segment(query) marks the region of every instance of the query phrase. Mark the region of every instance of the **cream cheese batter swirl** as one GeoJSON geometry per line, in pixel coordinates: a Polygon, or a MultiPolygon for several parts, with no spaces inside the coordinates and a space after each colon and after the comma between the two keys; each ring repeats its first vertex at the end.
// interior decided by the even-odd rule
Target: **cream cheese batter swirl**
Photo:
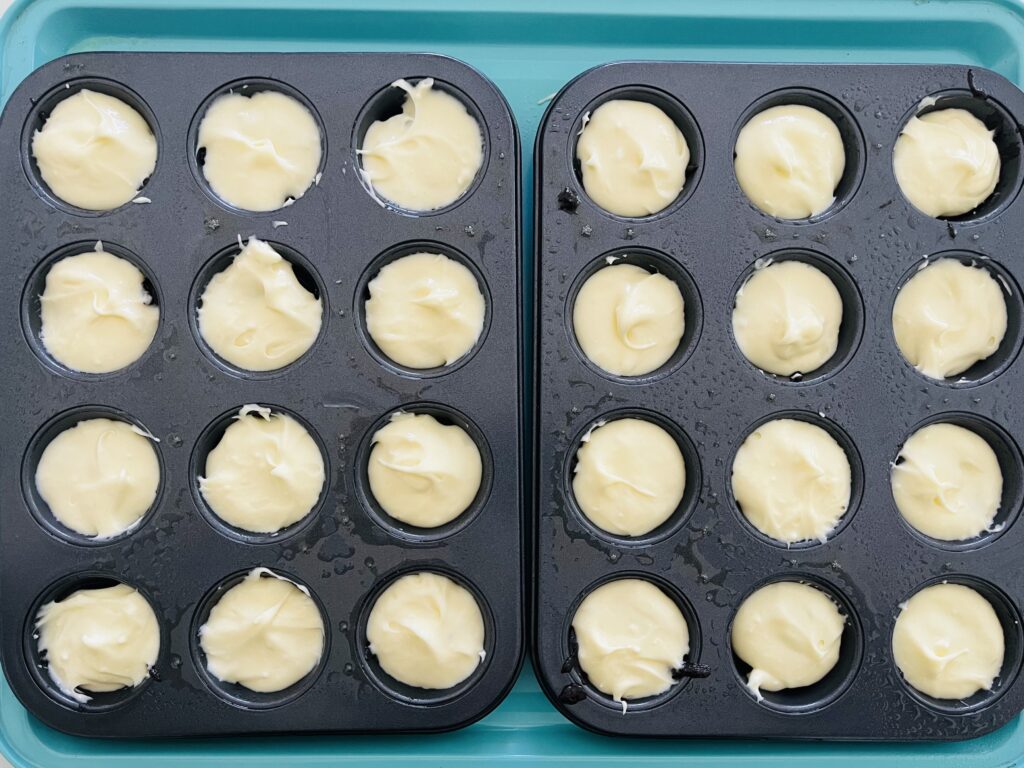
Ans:
{"type": "Polygon", "coordinates": [[[369,647],[386,673],[403,684],[426,689],[448,689],[467,679],[484,660],[485,628],[481,611],[471,592],[448,578],[436,573],[422,572],[400,577],[382,593],[373,606],[367,624],[369,647]]]}
{"type": "Polygon", "coordinates": [[[92,698],[85,693],[106,693],[136,686],[143,682],[156,662],[160,646],[160,633],[157,618],[151,606],[136,590],[124,584],[106,588],[78,590],[62,600],[44,604],[36,617],[39,651],[44,654],[50,677],[65,694],[83,704],[92,698]]]}
{"type": "Polygon", "coordinates": [[[92,374],[109,373],[122,369],[139,359],[149,347],[156,334],[160,313],[144,286],[145,276],[131,262],[108,253],[97,243],[96,250],[64,258],[53,265],[47,274],[41,301],[41,339],[46,350],[60,363],[73,370],[92,374]]]}
{"type": "Polygon", "coordinates": [[[832,436],[821,427],[796,419],[776,419],[762,425],[749,435],[738,450],[732,468],[733,493],[742,513],[752,525],[767,536],[787,544],[809,540],[825,541],[847,510],[851,493],[851,468],[845,452],[832,436]]]}
{"type": "Polygon", "coordinates": [[[214,352],[228,362],[244,370],[264,372],[279,369],[295,361],[311,348],[321,329],[323,309],[321,300],[300,284],[290,263],[267,243],[251,237],[227,268],[212,277],[201,296],[198,317],[200,334],[214,352]]]}
{"type": "Polygon", "coordinates": [[[467,192],[483,164],[483,138],[479,124],[458,99],[442,90],[436,89],[432,78],[425,78],[413,86],[403,79],[391,85],[406,92],[401,114],[370,124],[359,151],[363,174],[377,195],[402,208],[415,211],[431,211],[453,203],[467,192]]]}
{"type": "Polygon", "coordinates": [[[265,568],[254,568],[241,582],[224,593],[213,607],[207,620],[198,630],[209,673],[221,681],[238,684],[256,692],[269,693],[283,690],[300,681],[315,668],[323,652],[325,633],[322,615],[307,589],[265,568]]]}
{"type": "Polygon", "coordinates": [[[374,497],[388,515],[407,524],[424,528],[434,528],[454,520],[470,506],[479,491],[482,475],[482,462],[479,449],[471,437],[458,425],[443,425],[430,414],[396,413],[389,422],[373,435],[368,470],[369,486],[374,497]]]}
{"type": "Polygon", "coordinates": [[[43,180],[55,195],[69,204],[88,210],[112,210],[132,200],[145,180],[153,173],[157,159],[157,142],[147,122],[136,110],[117,98],[83,88],[57,104],[41,129],[32,136],[32,152],[43,180]]]}

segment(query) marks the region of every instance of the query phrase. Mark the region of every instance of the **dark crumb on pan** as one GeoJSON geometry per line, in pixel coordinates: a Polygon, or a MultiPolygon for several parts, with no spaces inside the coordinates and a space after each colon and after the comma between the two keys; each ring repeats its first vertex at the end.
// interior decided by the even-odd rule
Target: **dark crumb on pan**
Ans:
{"type": "Polygon", "coordinates": [[[580,203],[579,195],[566,186],[557,196],[557,201],[559,210],[565,211],[573,214],[577,209],[580,203]]]}
{"type": "Polygon", "coordinates": [[[710,676],[711,670],[708,665],[690,663],[685,661],[682,667],[672,672],[673,679],[677,681],[687,678],[706,678],[710,676]]]}
{"type": "Polygon", "coordinates": [[[570,705],[578,703],[586,698],[586,692],[582,685],[575,684],[569,684],[564,687],[558,695],[558,701],[563,704],[570,705]]]}

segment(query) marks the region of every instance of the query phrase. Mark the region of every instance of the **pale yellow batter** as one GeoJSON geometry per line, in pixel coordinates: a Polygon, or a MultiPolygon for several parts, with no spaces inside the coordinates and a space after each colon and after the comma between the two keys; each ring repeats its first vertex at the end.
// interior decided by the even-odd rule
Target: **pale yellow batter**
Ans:
{"type": "Polygon", "coordinates": [[[388,675],[406,685],[426,689],[450,689],[468,678],[484,660],[485,631],[482,613],[472,593],[448,578],[436,573],[421,572],[400,577],[380,595],[374,604],[367,623],[367,638],[370,650],[388,675]]]}
{"type": "Polygon", "coordinates": [[[650,373],[665,364],[676,350],[684,333],[684,300],[677,284],[663,275],[650,272],[633,264],[612,264],[597,270],[581,287],[573,306],[573,330],[583,352],[595,365],[612,374],[624,376],[636,376],[650,373]]]}
{"type": "Polygon", "coordinates": [[[744,356],[763,371],[783,376],[812,373],[831,359],[837,349],[843,309],[841,296],[832,281],[821,271],[805,263],[789,260],[758,268],[738,291],[732,317],[734,336],[744,356]]]}
{"type": "Polygon", "coordinates": [[[157,331],[160,312],[145,289],[143,273],[130,262],[102,250],[102,245],[97,243],[96,250],[64,258],[53,265],[47,274],[41,301],[41,339],[45,348],[56,361],[73,370],[91,374],[108,373],[122,369],[139,359],[149,347],[157,331]]]}
{"type": "Polygon", "coordinates": [[[742,603],[734,619],[732,629],[732,643],[735,654],[751,667],[746,685],[760,701],[762,691],[776,691],[807,686],[818,682],[833,669],[839,658],[845,620],[833,600],[822,591],[806,584],[788,581],[780,581],[758,589],[742,603]]]}
{"type": "Polygon", "coordinates": [[[892,324],[897,346],[909,363],[926,376],[937,379],[956,376],[993,354],[1002,342],[1007,326],[1007,310],[1002,288],[985,268],[963,264],[956,259],[944,258],[926,266],[915,274],[899,291],[892,311],[892,324]]]}
{"type": "Polygon", "coordinates": [[[993,131],[968,111],[961,109],[943,109],[910,118],[894,145],[893,168],[901,190],[914,206],[927,215],[935,217],[963,215],[978,207],[994,192],[1000,173],[1001,161],[993,131]]]}
{"type": "Polygon", "coordinates": [[[430,211],[449,205],[465,194],[478,174],[483,161],[483,140],[480,126],[458,99],[442,90],[434,88],[434,80],[426,77],[414,86],[400,79],[391,85],[406,92],[402,113],[374,123],[367,129],[360,152],[363,174],[378,196],[402,208],[415,211],[430,211]]]}
{"type": "Polygon", "coordinates": [[[690,648],[687,622],[675,602],[657,587],[645,580],[629,578],[607,582],[593,591],[582,601],[573,618],[572,625],[578,646],[577,658],[581,668],[592,685],[618,702],[652,696],[668,690],[674,683],[673,672],[682,668],[690,648]]]}
{"type": "Polygon", "coordinates": [[[916,689],[935,698],[952,700],[965,699],[982,690],[990,690],[1002,667],[1004,655],[1004,636],[1000,622],[990,603],[973,589],[959,584],[941,583],[922,589],[902,605],[893,630],[892,647],[895,661],[907,682],[916,689]]]}
{"type": "Polygon", "coordinates": [[[38,647],[45,659],[50,677],[63,693],[82,703],[90,701],[89,693],[104,693],[137,686],[148,678],[151,669],[156,662],[160,647],[160,632],[156,614],[143,596],[127,585],[120,584],[107,588],[78,590],[62,600],[48,603],[40,608],[35,625],[38,635],[38,647]]]}
{"type": "Polygon", "coordinates": [[[800,420],[783,418],[770,421],[759,427],[746,438],[737,453],[732,467],[732,490],[742,513],[752,525],[767,536],[787,544],[810,540],[825,541],[847,510],[851,493],[851,468],[844,450],[829,433],[820,427],[800,420]]]}
{"type": "Polygon", "coordinates": [[[35,483],[41,497],[55,518],[66,527],[85,536],[104,539],[119,535],[134,528],[154,503],[160,480],[160,467],[151,438],[133,425],[112,419],[96,418],[83,421],[57,435],[44,449],[36,469],[35,483]]]}
{"type": "Polygon", "coordinates": [[[268,211],[280,208],[290,201],[300,198],[316,180],[322,153],[320,131],[314,116],[302,103],[292,97],[276,91],[260,91],[249,96],[238,93],[227,93],[215,99],[201,121],[198,134],[198,149],[206,149],[202,172],[214,193],[230,206],[251,211],[268,211]]]}
{"type": "Polygon", "coordinates": [[[264,693],[281,691],[298,682],[316,667],[323,653],[325,632],[321,613],[306,589],[265,568],[255,568],[241,582],[224,593],[213,607],[207,620],[198,630],[209,673],[222,682],[239,684],[253,691],[264,693]]]}
{"type": "Polygon", "coordinates": [[[476,344],[484,326],[485,300],[475,276],[467,267],[442,254],[422,252],[402,257],[384,266],[368,286],[370,297],[365,303],[367,332],[386,357],[401,365],[417,370],[450,365],[465,356],[476,344]]]}
{"type": "Polygon", "coordinates": [[[57,104],[40,130],[33,135],[32,152],[43,180],[55,196],[72,205],[88,210],[111,210],[131,201],[155,168],[158,153],[157,142],[147,122],[136,110],[117,98],[83,88],[57,104]]]}
{"type": "Polygon", "coordinates": [[[585,436],[578,452],[573,481],[573,493],[582,511],[598,528],[613,534],[625,536],[640,536],[650,532],[666,521],[681,503],[685,487],[686,473],[684,458],[674,438],[661,427],[640,418],[622,418],[595,427],[585,436]]]}
{"type": "Polygon", "coordinates": [[[821,213],[831,206],[846,165],[846,157],[841,134],[833,121],[819,110],[803,105],[790,104],[772,107],[755,115],[741,129],[735,145],[735,170],[740,187],[755,206],[767,214],[784,219],[802,219],[821,213]]]}
{"type": "Polygon", "coordinates": [[[684,186],[690,151],[682,132],[664,111],[650,103],[630,100],[611,100],[601,105],[584,119],[584,125],[577,142],[576,156],[580,163],[584,188],[589,197],[603,209],[617,215],[629,217],[647,216],[663,210],[678,197],[684,186]]]}
{"type": "Polygon", "coordinates": [[[258,372],[277,370],[295,361],[310,349],[320,332],[323,310],[321,301],[298,282],[291,264],[266,243],[252,236],[227,268],[212,277],[203,293],[198,311],[199,330],[204,340],[217,355],[241,369],[258,372]]]}
{"type": "Polygon", "coordinates": [[[479,449],[471,437],[458,424],[443,425],[430,415],[398,412],[373,435],[368,470],[370,488],[374,497],[388,515],[407,524],[424,528],[434,528],[454,520],[468,508],[478,493],[482,477],[482,462],[479,449]]]}
{"type": "Polygon", "coordinates": [[[892,491],[899,511],[911,526],[929,536],[946,541],[969,539],[991,530],[1001,501],[1003,477],[995,452],[983,438],[968,429],[952,424],[933,424],[916,431],[902,447],[891,474],[892,491]]]}
{"type": "Polygon", "coordinates": [[[324,462],[317,444],[304,427],[290,416],[255,405],[245,405],[207,458],[204,475],[199,478],[200,491],[214,513],[229,525],[254,533],[275,533],[303,519],[317,503],[325,482],[324,462]]]}

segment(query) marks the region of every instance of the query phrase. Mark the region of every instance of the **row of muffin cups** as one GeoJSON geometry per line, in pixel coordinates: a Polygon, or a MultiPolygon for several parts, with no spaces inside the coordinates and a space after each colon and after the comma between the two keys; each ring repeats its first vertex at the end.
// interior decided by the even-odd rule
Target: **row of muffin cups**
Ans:
{"type": "MultiPolygon", "coordinates": [[[[161,446],[147,425],[116,407],[89,405],[62,412],[45,423],[29,441],[22,464],[21,481],[25,504],[37,523],[50,534],[71,545],[94,547],[112,545],[143,530],[159,509],[167,489],[167,472],[161,446]],[[46,461],[59,468],[59,454],[84,447],[73,442],[76,429],[94,423],[109,428],[121,428],[153,455],[154,477],[146,479],[149,502],[125,519],[118,529],[101,530],[95,524],[75,525],[71,516],[53,508],[46,489],[51,486],[64,494],[75,478],[65,471],[55,484],[45,484],[39,471],[46,461]]],[[[189,488],[197,509],[212,528],[225,537],[248,545],[277,544],[301,534],[323,514],[330,496],[331,462],[324,440],[310,422],[289,407],[256,404],[237,407],[216,417],[197,437],[189,460],[189,488]],[[318,486],[287,503],[305,505],[289,513],[287,524],[267,528],[254,511],[249,519],[231,507],[217,510],[218,504],[203,487],[213,468],[209,458],[217,449],[244,450],[264,437],[258,433],[233,436],[228,433],[254,423],[262,426],[284,421],[318,470],[309,474],[318,486]]],[[[429,544],[453,536],[470,524],[487,504],[494,476],[494,461],[486,436],[473,420],[453,407],[434,402],[417,402],[388,411],[373,422],[358,441],[352,481],[361,506],[381,530],[406,544],[429,544]],[[452,483],[439,487],[431,515],[422,515],[401,496],[401,483],[389,475],[390,465],[407,458],[391,455],[402,450],[403,442],[443,444],[453,461],[459,459],[452,483]]],[[[114,455],[107,456],[109,466],[120,466],[116,476],[135,482],[128,452],[121,466],[114,455]]],[[[261,462],[253,460],[249,481],[258,482],[260,473],[273,474],[269,458],[261,462]]],[[[73,502],[77,512],[90,505],[82,491],[73,502]]],[[[84,436],[83,441],[105,437],[84,436]]],[[[415,471],[413,463],[404,469],[415,471]]]]}
{"type": "MultiPolygon", "coordinates": [[[[576,354],[595,373],[622,384],[647,384],[676,372],[685,362],[699,342],[705,315],[698,284],[675,258],[655,249],[639,246],[617,248],[590,261],[570,284],[564,312],[565,331],[576,354]],[[650,314],[637,318],[635,327],[647,333],[645,349],[638,353],[628,337],[632,327],[619,328],[620,338],[592,333],[615,307],[626,305],[643,282],[660,281],[661,304],[655,304],[644,294],[650,314]]],[[[856,354],[866,323],[864,302],[854,277],[831,257],[807,248],[782,248],[757,258],[738,275],[732,290],[730,337],[739,356],[775,383],[815,384],[837,374],[856,354]],[[805,273],[814,279],[806,293],[791,297],[789,302],[814,315],[823,327],[812,343],[782,342],[788,326],[769,282],[784,280],[768,276],[797,267],[802,273],[784,277],[805,280],[805,273]],[[832,293],[834,308],[820,303],[832,293]],[[806,370],[797,366],[812,357],[806,370]],[[761,293],[757,299],[748,298],[753,290],[761,293]],[[744,303],[761,302],[749,309],[744,303]]],[[[892,300],[886,307],[894,322],[892,339],[907,367],[928,381],[960,388],[990,381],[1010,367],[1021,347],[1024,306],[1015,278],[997,260],[965,249],[934,253],[909,268],[896,282],[892,300]],[[932,360],[921,354],[921,339],[931,339],[926,310],[944,281],[966,280],[968,287],[977,288],[986,300],[953,307],[964,316],[974,312],[978,317],[956,317],[975,337],[966,365],[958,360],[932,360]]]]}
{"type": "MultiPolygon", "coordinates": [[[[589,201],[597,212],[620,221],[641,222],[674,213],[691,198],[702,180],[705,157],[704,134],[693,114],[676,95],[648,85],[622,85],[597,96],[580,110],[567,134],[569,142],[565,155],[574,187],[559,203],[574,209],[580,197],[589,201]],[[613,137],[624,132],[633,144],[647,149],[631,162],[614,153],[618,144],[613,137]],[[651,193],[626,199],[615,190],[638,188],[651,193]],[[642,165],[645,156],[657,156],[664,162],[653,170],[642,165]],[[640,183],[644,174],[658,179],[658,185],[640,183]],[[673,190],[667,196],[656,186],[673,190]]],[[[772,220],[793,223],[818,223],[836,214],[856,196],[865,173],[868,150],[856,117],[839,99],[811,87],[780,88],[755,100],[739,117],[732,132],[733,182],[752,210],[772,220]]],[[[1001,213],[1018,195],[1024,172],[1019,159],[1023,146],[1013,117],[998,101],[964,90],[952,89],[925,95],[902,117],[894,135],[891,168],[894,184],[911,206],[925,216],[959,224],[986,221],[1001,213]],[[972,168],[960,174],[965,153],[971,157],[972,168]],[[966,191],[955,189],[961,176],[969,176],[966,191]]]]}
{"type": "MultiPolygon", "coordinates": [[[[143,258],[114,242],[106,241],[71,243],[48,254],[29,276],[22,298],[21,318],[25,337],[37,358],[59,375],[86,380],[101,380],[126,373],[154,350],[165,312],[159,280],[143,258]],[[105,263],[83,265],[96,292],[121,293],[133,309],[153,313],[146,333],[133,341],[134,359],[96,365],[88,354],[93,344],[102,345],[102,339],[76,334],[74,327],[57,328],[70,340],[68,354],[59,354],[47,340],[43,308],[49,280],[56,268],[72,267],[76,261],[104,257],[105,263]],[[129,264],[132,271],[125,282],[111,282],[111,267],[125,269],[129,264]]],[[[286,374],[313,356],[327,334],[332,313],[328,303],[328,288],[312,262],[289,245],[276,240],[264,242],[253,237],[244,243],[240,236],[237,244],[221,249],[202,266],[190,289],[188,324],[199,349],[221,370],[238,378],[267,378],[286,374]],[[305,302],[309,321],[299,340],[283,339],[270,338],[271,331],[264,331],[249,345],[254,348],[265,339],[287,348],[287,357],[275,360],[238,349],[229,339],[212,340],[213,331],[206,332],[201,321],[205,299],[215,280],[223,284],[216,301],[230,308],[233,289],[225,278],[240,259],[245,262],[253,249],[261,249],[272,262],[267,269],[288,272],[285,282],[292,303],[305,302]]],[[[487,338],[491,317],[491,299],[487,283],[479,268],[462,251],[444,243],[426,240],[400,243],[373,258],[355,286],[352,309],[358,337],[369,354],[385,369],[405,376],[430,377],[445,375],[469,362],[487,338]],[[457,292],[466,317],[452,341],[441,337],[429,323],[408,321],[402,331],[410,337],[407,343],[385,341],[373,330],[372,312],[387,321],[389,312],[398,315],[416,305],[413,292],[428,281],[442,282],[457,292]],[[380,297],[373,303],[375,287],[380,297]]],[[[252,321],[245,327],[228,323],[220,336],[253,334],[252,321]]],[[[79,285],[77,301],[93,301],[79,285]]]]}
{"type": "MultiPolygon", "coordinates": [[[[709,640],[701,626],[700,602],[692,602],[683,588],[670,577],[626,569],[604,575],[580,590],[563,617],[560,645],[570,683],[555,693],[560,702],[571,705],[585,698],[615,711],[640,713],[669,705],[687,707],[676,700],[692,680],[720,676],[724,671],[704,665],[703,644],[725,648],[724,658],[731,660],[731,676],[752,706],[791,716],[815,714],[839,700],[858,681],[867,655],[880,649],[870,648],[868,636],[884,639],[886,662],[908,696],[926,709],[944,715],[971,715],[989,707],[1014,684],[1024,658],[1024,637],[1019,610],[1001,588],[986,579],[964,572],[951,571],[925,580],[889,606],[888,618],[861,617],[850,592],[824,576],[799,569],[762,578],[738,596],[720,639],[709,640]],[[913,597],[935,600],[937,587],[940,601],[948,587],[968,599],[980,622],[960,629],[979,632],[984,639],[975,651],[985,658],[991,675],[967,695],[938,696],[919,689],[949,681],[916,677],[905,656],[898,660],[893,637],[906,630],[898,624],[913,597]],[[793,659],[766,657],[778,637],[771,622],[784,619],[773,612],[771,603],[756,604],[781,588],[793,591],[790,607],[811,599],[817,610],[834,614],[835,625],[819,636],[815,627],[800,625],[801,634],[811,632],[808,641],[822,640],[820,665],[789,668],[777,683],[758,686],[758,662],[783,667],[793,659]],[[644,672],[657,668],[661,675],[618,678],[600,669],[603,653],[615,658],[620,637],[636,631],[626,648],[642,648],[655,631],[662,642],[644,672]],[[615,596],[615,588],[644,588],[644,600],[623,601],[615,596]],[[594,622],[586,607],[587,600],[602,606],[611,625],[594,622]],[[591,645],[590,659],[581,658],[581,646],[591,645]],[[605,631],[603,646],[592,644],[605,631]],[[986,631],[998,627],[994,637],[986,637],[986,631]]],[[[815,625],[821,617],[812,610],[803,615],[807,625],[815,625]]]]}
{"type": "MultiPolygon", "coordinates": [[[[122,83],[107,78],[85,77],[57,85],[36,102],[22,129],[23,170],[41,197],[64,212],[79,216],[97,216],[138,203],[153,203],[145,194],[149,180],[161,169],[163,139],[156,113],[136,92],[122,83]],[[95,194],[103,186],[99,172],[112,162],[132,164],[112,193],[95,194]],[[82,138],[104,130],[92,112],[122,127],[121,135],[90,143],[82,138]],[[79,109],[78,100],[89,99],[88,109],[79,109]],[[103,157],[104,145],[112,147],[113,155],[103,157]]],[[[188,164],[197,183],[212,201],[230,212],[253,215],[272,214],[299,202],[310,188],[318,185],[327,168],[328,133],[321,115],[311,101],[295,87],[273,79],[253,77],[234,81],[215,90],[200,105],[188,129],[188,164]],[[241,134],[253,147],[268,143],[285,161],[275,167],[232,156],[241,134]]],[[[373,199],[405,215],[421,216],[446,213],[472,194],[485,174],[490,152],[486,120],[473,100],[455,85],[426,76],[397,80],[374,93],[357,115],[351,136],[340,141],[352,149],[360,183],[373,199]],[[416,109],[441,110],[461,133],[450,176],[423,195],[422,182],[410,191],[386,176],[387,165],[404,161],[388,149],[416,136],[416,109]],[[421,96],[430,99],[429,105],[420,103],[421,96]]]]}
{"type": "MultiPolygon", "coordinates": [[[[742,432],[727,460],[726,501],[749,536],[764,545],[790,551],[810,549],[829,543],[841,536],[862,505],[866,472],[884,471],[889,476],[893,517],[911,537],[930,548],[951,552],[970,552],[989,546],[1010,530],[1024,505],[1024,458],[1013,436],[990,419],[969,412],[939,412],[924,419],[897,440],[887,455],[884,467],[866,468],[853,438],[839,424],[820,413],[801,410],[782,410],[758,419],[742,432]],[[823,466],[817,478],[821,509],[812,509],[785,494],[758,470],[785,475],[787,460],[797,460],[805,446],[823,466]],[[951,491],[942,520],[930,519],[919,500],[932,493],[944,496],[951,491]],[[946,528],[947,518],[960,518],[956,527],[946,528]],[[784,509],[784,515],[768,501],[784,509]]],[[[697,508],[705,488],[705,470],[695,443],[675,421],[646,408],[618,408],[591,419],[571,438],[561,471],[561,495],[574,522],[593,537],[617,548],[644,548],[675,537],[697,508]],[[643,489],[645,493],[618,492],[619,486],[643,489]]]]}
{"type": "MultiPolygon", "coordinates": [[[[334,610],[317,593],[315,587],[289,568],[257,565],[225,576],[200,596],[188,619],[188,649],[176,649],[161,599],[147,585],[94,569],[68,574],[46,587],[36,598],[25,621],[23,651],[35,684],[57,703],[81,712],[106,712],[132,704],[152,685],[159,685],[165,669],[181,670],[187,657],[205,688],[227,703],[250,710],[274,709],[297,701],[328,674],[333,643],[349,641],[353,645],[352,659],[366,678],[386,696],[401,703],[416,706],[440,706],[464,695],[483,678],[496,646],[496,624],[487,599],[472,578],[446,564],[429,558],[404,564],[380,577],[353,607],[354,623],[332,620],[334,610]],[[288,657],[268,658],[246,670],[244,676],[223,673],[239,660],[203,642],[204,627],[225,619],[216,615],[217,604],[253,584],[271,580],[289,593],[286,599],[301,602],[301,622],[284,621],[276,630],[319,628],[319,642],[302,643],[288,657]],[[144,620],[154,628],[153,649],[129,653],[132,663],[119,670],[116,665],[92,667],[89,662],[65,654],[54,668],[50,664],[50,653],[58,650],[45,645],[46,612],[68,605],[73,613],[76,601],[118,593],[113,606],[84,619],[98,622],[92,631],[100,636],[115,628],[124,612],[148,614],[144,620]],[[437,593],[444,595],[460,610],[451,612],[468,634],[450,647],[439,647],[442,662],[455,662],[441,670],[419,669],[402,658],[402,646],[389,643],[380,630],[368,629],[378,604],[384,616],[375,623],[394,618],[394,600],[408,612],[424,610],[424,597],[437,593]],[[136,670],[146,670],[132,681],[94,688],[69,686],[59,670],[81,664],[86,671],[130,679],[136,670]],[[260,678],[287,684],[269,685],[260,678]],[[480,646],[469,654],[468,646],[480,646]]],[[[350,662],[333,671],[349,677],[356,674],[355,666],[350,662]]],[[[129,648],[141,640],[139,632],[124,640],[129,648]]],[[[444,610],[434,628],[446,632],[444,610]]],[[[74,639],[76,634],[69,631],[64,639],[74,639]]]]}

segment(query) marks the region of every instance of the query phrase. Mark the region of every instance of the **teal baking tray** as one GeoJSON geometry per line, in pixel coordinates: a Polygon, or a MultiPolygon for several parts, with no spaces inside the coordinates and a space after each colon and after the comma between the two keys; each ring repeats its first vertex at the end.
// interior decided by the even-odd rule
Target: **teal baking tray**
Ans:
{"type": "MultiPolygon", "coordinates": [[[[479,68],[499,85],[513,107],[523,135],[524,190],[532,189],[531,146],[548,98],[574,76],[597,63],[628,58],[722,61],[892,63],[957,63],[988,67],[1024,86],[1024,4],[1014,0],[854,0],[842,3],[819,0],[723,0],[693,3],[671,0],[275,0],[17,0],[0,23],[0,103],[35,68],[66,53],[102,50],[163,51],[300,51],[403,50],[448,53],[479,68]]],[[[82,739],[59,734],[29,717],[5,684],[0,684],[0,749],[15,766],[110,768],[144,765],[154,768],[200,765],[275,768],[290,766],[476,766],[485,762],[539,767],[640,765],[737,766],[935,768],[967,768],[1024,765],[1024,719],[980,739],[950,744],[822,744],[744,741],[668,741],[612,739],[583,732],[561,717],[546,701],[527,666],[513,692],[497,710],[476,725],[459,732],[422,737],[273,738],[133,743],[82,739]]],[[[525,209],[524,285],[531,285],[532,206],[525,209]]]]}

